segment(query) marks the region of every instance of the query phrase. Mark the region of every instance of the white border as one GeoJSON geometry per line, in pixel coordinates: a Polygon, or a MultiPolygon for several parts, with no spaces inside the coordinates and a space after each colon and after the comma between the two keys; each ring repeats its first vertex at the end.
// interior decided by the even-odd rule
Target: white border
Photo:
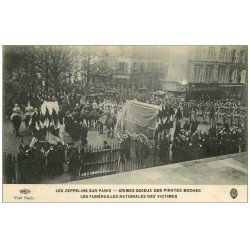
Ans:
{"type": "MultiPolygon", "coordinates": [[[[249,204],[244,204],[1,204],[0,210],[1,240],[0,244],[11,249],[75,249],[79,247],[86,249],[167,249],[246,249],[249,244],[248,238],[249,226],[249,204]]],[[[87,2],[78,0],[64,1],[54,1],[50,0],[36,1],[29,0],[17,1],[6,0],[0,2],[0,45],[7,44],[155,44],[175,45],[208,44],[249,44],[249,8],[247,0],[229,1],[208,0],[210,1],[191,0],[187,1],[183,0],[167,1],[160,0],[150,1],[137,1],[133,0],[119,1],[112,0],[100,1],[92,0],[87,2]]]]}

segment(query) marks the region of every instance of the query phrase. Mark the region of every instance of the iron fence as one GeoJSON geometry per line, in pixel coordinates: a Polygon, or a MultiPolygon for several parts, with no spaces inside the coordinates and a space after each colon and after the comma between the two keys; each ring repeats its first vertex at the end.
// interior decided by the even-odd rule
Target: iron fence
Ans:
{"type": "MultiPolygon", "coordinates": [[[[158,146],[149,146],[141,145],[139,146],[134,144],[128,147],[122,147],[119,145],[113,145],[108,149],[93,148],[89,151],[84,152],[81,157],[81,162],[79,171],[78,179],[90,178],[92,177],[105,175],[117,173],[126,172],[140,169],[152,167],[168,163],[169,157],[164,160],[160,156],[160,152],[158,146]]],[[[169,152],[165,152],[165,155],[169,155],[169,152]]]]}
{"type": "MultiPolygon", "coordinates": [[[[135,144],[130,145],[126,147],[123,147],[119,144],[113,144],[107,148],[93,147],[86,148],[79,150],[79,166],[75,166],[74,170],[69,172],[71,175],[71,180],[78,180],[124,172],[142,169],[167,164],[169,160],[169,148],[162,153],[157,145],[148,146],[135,144]]],[[[25,164],[20,161],[19,155],[15,156],[12,154],[8,154],[4,153],[3,172],[3,183],[36,183],[34,177],[36,170],[36,166],[32,163],[35,166],[29,166],[26,161],[25,164]]],[[[69,157],[65,149],[65,162],[69,162],[69,157]]]]}

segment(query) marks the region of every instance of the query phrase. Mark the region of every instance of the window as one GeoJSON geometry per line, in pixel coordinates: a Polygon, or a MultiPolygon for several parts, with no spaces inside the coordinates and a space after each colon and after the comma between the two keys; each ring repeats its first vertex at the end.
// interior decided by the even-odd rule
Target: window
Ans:
{"type": "Polygon", "coordinates": [[[144,72],[145,68],[145,64],[143,63],[141,63],[140,66],[140,72],[144,72]]]}
{"type": "Polygon", "coordinates": [[[196,52],[196,60],[200,61],[201,59],[201,50],[199,47],[196,52]]]}
{"type": "Polygon", "coordinates": [[[222,67],[220,69],[219,67],[218,75],[218,79],[219,83],[223,83],[225,76],[225,69],[226,68],[222,67]]]}
{"type": "Polygon", "coordinates": [[[124,62],[119,62],[118,65],[118,73],[123,74],[127,73],[126,72],[126,63],[124,62]]]}
{"type": "Polygon", "coordinates": [[[150,72],[151,72],[151,63],[147,63],[147,71],[150,72]]]}
{"type": "Polygon", "coordinates": [[[243,54],[242,59],[242,63],[247,63],[247,51],[244,51],[243,54]]]}
{"type": "Polygon", "coordinates": [[[220,60],[223,62],[227,61],[226,60],[226,56],[227,52],[226,54],[226,48],[221,48],[220,56],[220,60]]]}
{"type": "Polygon", "coordinates": [[[138,67],[137,63],[133,63],[133,72],[137,72],[138,68],[138,67]]]}
{"type": "Polygon", "coordinates": [[[201,66],[198,66],[194,68],[194,82],[199,83],[197,82],[201,82],[202,70],[201,66]]]}
{"type": "Polygon", "coordinates": [[[128,74],[128,63],[125,63],[125,74],[128,74]]]}
{"type": "Polygon", "coordinates": [[[236,69],[234,70],[233,71],[231,77],[232,84],[233,83],[237,83],[238,81],[238,70],[236,69]]]}
{"type": "Polygon", "coordinates": [[[240,83],[246,83],[246,70],[242,70],[241,72],[241,76],[240,83]]]}
{"type": "Polygon", "coordinates": [[[232,62],[234,63],[238,63],[239,61],[239,56],[240,58],[239,51],[235,50],[232,52],[232,62]]]}
{"type": "Polygon", "coordinates": [[[239,63],[240,58],[240,54],[239,51],[236,51],[236,55],[235,62],[238,63],[239,63]]]}
{"type": "Polygon", "coordinates": [[[206,68],[206,80],[205,78],[206,83],[210,83],[212,80],[212,66],[211,68],[210,66],[206,68]]]}
{"type": "Polygon", "coordinates": [[[214,60],[214,47],[209,47],[208,52],[208,60],[212,60],[210,61],[214,60]]]}
{"type": "Polygon", "coordinates": [[[199,48],[198,47],[196,54],[196,58],[198,61],[202,61],[204,58],[205,51],[203,49],[199,48]]]}

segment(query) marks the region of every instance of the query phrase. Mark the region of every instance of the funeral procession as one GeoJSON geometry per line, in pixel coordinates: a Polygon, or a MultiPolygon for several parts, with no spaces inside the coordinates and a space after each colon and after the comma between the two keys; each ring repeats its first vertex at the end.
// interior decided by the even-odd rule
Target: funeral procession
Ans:
{"type": "Polygon", "coordinates": [[[248,126],[247,93],[248,65],[248,47],[239,45],[173,46],[108,46],[4,45],[3,50],[3,109],[2,124],[3,184],[56,184],[60,183],[145,184],[247,184],[247,130],[248,126]]]}

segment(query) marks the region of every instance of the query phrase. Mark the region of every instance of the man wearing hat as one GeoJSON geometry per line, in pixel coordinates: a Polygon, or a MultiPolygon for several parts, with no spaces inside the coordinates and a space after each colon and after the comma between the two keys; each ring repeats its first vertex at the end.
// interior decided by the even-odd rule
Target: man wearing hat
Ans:
{"type": "Polygon", "coordinates": [[[16,136],[19,136],[19,132],[20,126],[22,122],[21,114],[21,110],[17,103],[16,102],[14,109],[13,107],[13,112],[11,116],[12,124],[13,122],[14,129],[13,133],[16,133],[16,136]]]}

